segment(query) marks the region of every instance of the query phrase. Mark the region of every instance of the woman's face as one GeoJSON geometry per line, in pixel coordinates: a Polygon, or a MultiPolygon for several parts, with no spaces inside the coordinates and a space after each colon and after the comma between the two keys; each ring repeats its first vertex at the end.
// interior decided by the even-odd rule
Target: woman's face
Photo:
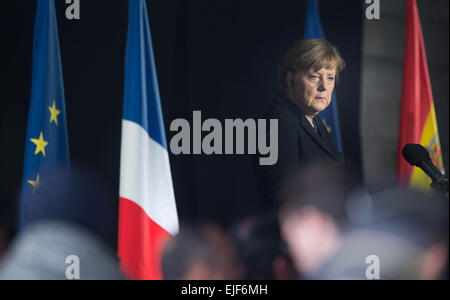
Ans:
{"type": "Polygon", "coordinates": [[[332,93],[335,85],[336,69],[328,69],[322,68],[318,70],[311,69],[307,70],[301,70],[295,73],[290,73],[291,81],[287,84],[290,84],[290,94],[292,99],[302,110],[307,116],[315,116],[328,107],[331,101],[332,93]]]}

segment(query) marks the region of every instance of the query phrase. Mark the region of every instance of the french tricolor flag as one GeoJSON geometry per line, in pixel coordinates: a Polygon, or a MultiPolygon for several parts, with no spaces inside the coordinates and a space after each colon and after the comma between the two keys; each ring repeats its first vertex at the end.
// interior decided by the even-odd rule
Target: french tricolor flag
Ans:
{"type": "Polygon", "coordinates": [[[123,271],[133,279],[162,279],[161,266],[161,256],[163,247],[167,240],[178,233],[179,227],[163,121],[150,31],[145,0],[129,0],[129,19],[125,65],[124,106],[122,125],[121,158],[120,173],[120,192],[118,254],[123,271]]]}

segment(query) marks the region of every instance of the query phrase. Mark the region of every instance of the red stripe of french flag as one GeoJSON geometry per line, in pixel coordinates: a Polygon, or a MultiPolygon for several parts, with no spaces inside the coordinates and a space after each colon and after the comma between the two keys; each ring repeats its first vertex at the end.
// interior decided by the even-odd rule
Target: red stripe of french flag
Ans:
{"type": "Polygon", "coordinates": [[[133,201],[120,196],[120,218],[121,220],[120,233],[121,241],[120,239],[119,255],[122,262],[121,266],[124,273],[131,279],[138,279],[142,280],[149,279],[162,279],[160,267],[161,255],[161,246],[164,245],[171,235],[149,217],[142,209],[142,208],[133,201]]]}

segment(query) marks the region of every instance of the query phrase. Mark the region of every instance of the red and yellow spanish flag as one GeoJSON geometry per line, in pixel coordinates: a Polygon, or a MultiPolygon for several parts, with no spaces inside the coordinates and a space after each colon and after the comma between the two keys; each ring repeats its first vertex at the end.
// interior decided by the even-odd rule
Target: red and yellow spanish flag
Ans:
{"type": "Polygon", "coordinates": [[[427,148],[431,155],[433,163],[444,173],[444,170],[433,99],[422,32],[417,6],[416,0],[406,0],[406,41],[404,57],[402,97],[397,157],[397,174],[399,182],[403,184],[407,184],[413,187],[429,190],[431,181],[427,175],[417,167],[412,167],[406,162],[402,156],[402,148],[408,143],[420,144],[427,148]]]}

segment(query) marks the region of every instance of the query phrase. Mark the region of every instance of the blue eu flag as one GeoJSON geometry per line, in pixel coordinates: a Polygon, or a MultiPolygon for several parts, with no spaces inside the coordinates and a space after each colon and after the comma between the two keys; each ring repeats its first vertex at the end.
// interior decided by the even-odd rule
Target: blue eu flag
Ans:
{"type": "Polygon", "coordinates": [[[20,229],[27,225],[26,207],[31,195],[45,183],[45,174],[55,169],[69,169],[70,165],[63,82],[58,33],[54,2],[53,0],[37,0],[37,8],[35,20],[33,47],[32,78],[31,97],[28,115],[28,122],[25,146],[24,164],[20,205],[20,229]]]}
{"type": "MultiPolygon", "coordinates": [[[[331,137],[339,152],[343,153],[341,135],[339,123],[338,108],[335,93],[333,90],[331,105],[328,108],[320,113],[319,117],[325,121],[327,127],[331,137]]],[[[305,39],[325,39],[325,37],[319,15],[319,5],[318,0],[308,0],[306,10],[305,39]]]]}

